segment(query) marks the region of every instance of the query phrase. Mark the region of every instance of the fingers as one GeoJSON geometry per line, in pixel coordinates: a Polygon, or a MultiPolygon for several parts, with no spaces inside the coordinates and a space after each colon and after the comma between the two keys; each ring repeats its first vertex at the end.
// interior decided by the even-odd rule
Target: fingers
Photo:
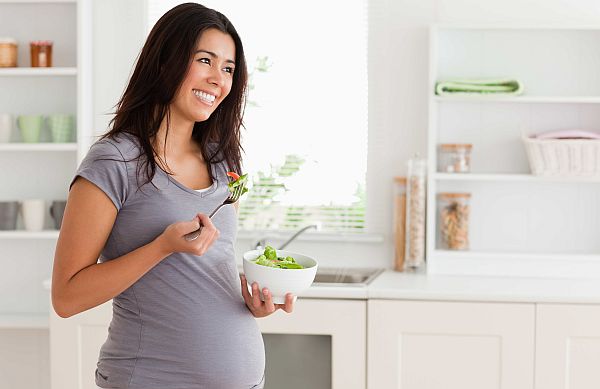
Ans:
{"type": "Polygon", "coordinates": [[[200,237],[204,237],[208,241],[210,242],[209,245],[217,239],[220,234],[218,230],[214,225],[211,219],[207,215],[199,213],[197,217],[201,225],[203,226],[200,237]]]}
{"type": "Polygon", "coordinates": [[[285,304],[280,308],[283,310],[287,313],[292,313],[293,311],[294,298],[293,294],[289,293],[287,293],[285,297],[285,304]]]}
{"type": "Polygon", "coordinates": [[[248,290],[247,280],[246,279],[244,275],[240,275],[241,285],[242,295],[245,302],[249,307],[252,303],[252,299],[248,290]]]}
{"type": "Polygon", "coordinates": [[[178,223],[179,232],[182,236],[183,235],[187,234],[196,230],[200,227],[200,223],[198,217],[194,217],[192,220],[178,223]]]}
{"type": "Polygon", "coordinates": [[[252,285],[252,304],[253,308],[257,310],[261,308],[262,302],[260,299],[259,287],[257,283],[255,281],[252,285]]]}
{"type": "MultiPolygon", "coordinates": [[[[200,256],[204,255],[221,234],[216,227],[215,227],[210,218],[206,215],[200,213],[195,216],[196,229],[200,226],[202,226],[198,238],[190,242],[193,247],[189,250],[196,255],[200,256]]],[[[195,221],[189,222],[191,223],[195,221]]]]}
{"type": "Polygon", "coordinates": [[[263,292],[265,308],[267,314],[273,313],[276,309],[274,305],[270,291],[266,288],[263,288],[263,292]]]}

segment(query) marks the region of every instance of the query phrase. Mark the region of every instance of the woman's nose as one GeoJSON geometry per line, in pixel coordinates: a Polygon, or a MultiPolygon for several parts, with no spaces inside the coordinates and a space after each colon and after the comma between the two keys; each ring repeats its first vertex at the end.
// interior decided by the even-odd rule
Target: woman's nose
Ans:
{"type": "Polygon", "coordinates": [[[216,69],[212,68],[214,69],[211,69],[211,73],[209,78],[209,82],[214,84],[215,85],[219,86],[223,86],[224,82],[224,76],[220,68],[216,69]]]}

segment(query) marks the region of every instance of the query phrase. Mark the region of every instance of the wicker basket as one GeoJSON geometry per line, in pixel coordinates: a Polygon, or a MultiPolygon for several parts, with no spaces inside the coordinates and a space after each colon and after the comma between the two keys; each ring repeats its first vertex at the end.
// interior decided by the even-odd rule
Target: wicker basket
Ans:
{"type": "Polygon", "coordinates": [[[596,176],[600,177],[600,140],[592,139],[537,139],[524,136],[522,137],[526,150],[531,170],[534,175],[555,176],[596,176]]]}
{"type": "Polygon", "coordinates": [[[0,38],[0,67],[17,67],[17,44],[15,40],[8,38],[0,38]]]}

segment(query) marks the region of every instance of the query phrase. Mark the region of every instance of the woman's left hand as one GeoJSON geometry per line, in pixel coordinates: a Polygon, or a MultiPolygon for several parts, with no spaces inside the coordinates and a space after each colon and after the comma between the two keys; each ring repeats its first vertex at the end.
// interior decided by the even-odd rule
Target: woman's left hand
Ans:
{"type": "Polygon", "coordinates": [[[262,292],[264,297],[264,302],[260,300],[259,286],[256,282],[252,284],[252,296],[248,290],[247,283],[245,276],[240,275],[242,293],[244,300],[248,308],[256,318],[265,317],[271,314],[280,308],[289,314],[293,311],[294,297],[291,293],[286,294],[285,299],[285,304],[274,304],[272,300],[272,296],[270,292],[267,288],[263,288],[262,292]]]}

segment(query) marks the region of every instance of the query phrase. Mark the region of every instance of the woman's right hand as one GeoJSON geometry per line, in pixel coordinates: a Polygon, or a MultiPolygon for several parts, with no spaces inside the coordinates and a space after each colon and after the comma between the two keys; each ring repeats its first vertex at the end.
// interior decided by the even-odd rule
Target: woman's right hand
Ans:
{"type": "Polygon", "coordinates": [[[160,243],[162,249],[169,254],[176,252],[180,252],[189,253],[200,256],[205,254],[212,245],[218,238],[220,233],[207,215],[199,213],[193,220],[189,221],[179,222],[169,225],[157,239],[160,243]],[[203,226],[200,234],[197,239],[189,241],[185,239],[185,235],[198,229],[201,225],[203,226]]]}

